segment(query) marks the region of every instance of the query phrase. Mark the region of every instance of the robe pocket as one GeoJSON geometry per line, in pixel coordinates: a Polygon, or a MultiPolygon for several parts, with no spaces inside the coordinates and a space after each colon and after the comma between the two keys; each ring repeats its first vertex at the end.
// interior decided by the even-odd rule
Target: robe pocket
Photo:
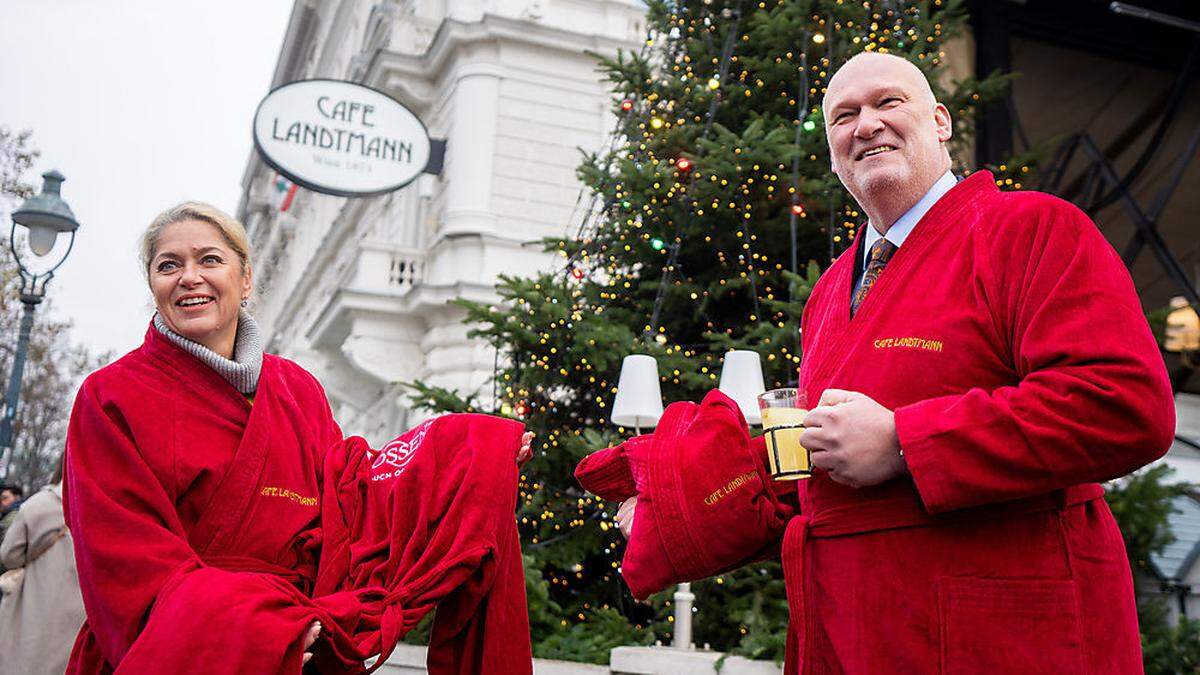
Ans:
{"type": "Polygon", "coordinates": [[[1006,673],[1070,675],[1083,673],[1082,643],[1075,582],[1070,580],[993,579],[966,577],[945,577],[937,581],[941,647],[940,651],[941,673],[948,675],[988,673],[1006,673]]]}

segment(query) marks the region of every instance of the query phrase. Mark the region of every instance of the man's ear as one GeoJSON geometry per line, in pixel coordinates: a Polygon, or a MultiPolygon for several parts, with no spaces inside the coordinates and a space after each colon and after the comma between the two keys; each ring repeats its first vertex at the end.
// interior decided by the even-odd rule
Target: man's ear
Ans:
{"type": "Polygon", "coordinates": [[[936,131],[939,142],[944,143],[948,142],[952,138],[953,132],[953,126],[949,111],[944,104],[939,102],[935,104],[934,117],[936,131]]]}

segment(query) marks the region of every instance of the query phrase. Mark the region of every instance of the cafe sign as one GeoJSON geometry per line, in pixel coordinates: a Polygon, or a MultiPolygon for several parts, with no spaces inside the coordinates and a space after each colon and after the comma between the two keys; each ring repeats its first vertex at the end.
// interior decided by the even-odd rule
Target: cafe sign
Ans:
{"type": "Polygon", "coordinates": [[[377,195],[403,187],[427,170],[434,174],[439,167],[444,143],[431,140],[423,123],[402,104],[380,91],[351,82],[325,79],[294,81],[274,89],[259,103],[253,125],[255,147],[266,163],[292,181],[316,192],[349,197],[377,195]]]}

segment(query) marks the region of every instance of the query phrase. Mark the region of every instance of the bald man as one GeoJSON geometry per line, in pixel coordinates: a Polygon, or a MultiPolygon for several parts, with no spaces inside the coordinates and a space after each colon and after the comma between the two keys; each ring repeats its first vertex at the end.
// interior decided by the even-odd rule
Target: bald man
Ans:
{"type": "MultiPolygon", "coordinates": [[[[813,476],[797,483],[781,547],[791,618],[786,665],[787,673],[1134,673],[1143,670],[1132,584],[1123,542],[1097,483],[1121,476],[1163,455],[1173,438],[1175,410],[1165,369],[1122,261],[1084,214],[1067,202],[1035,192],[1000,192],[986,170],[959,181],[950,171],[951,118],[918,68],[898,57],[865,53],[850,59],[830,80],[823,104],[832,168],[868,217],[853,247],[834,262],[814,288],[802,318],[803,354],[799,385],[813,403],[801,441],[812,453],[813,476]]],[[[640,531],[672,541],[673,520],[640,531]]],[[[626,503],[618,516],[628,537],[636,503],[626,503]]]]}

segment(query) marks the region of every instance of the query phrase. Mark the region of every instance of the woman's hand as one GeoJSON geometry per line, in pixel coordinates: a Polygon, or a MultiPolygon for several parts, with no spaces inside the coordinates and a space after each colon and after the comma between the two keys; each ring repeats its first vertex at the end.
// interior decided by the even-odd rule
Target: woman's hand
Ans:
{"type": "Polygon", "coordinates": [[[532,458],[533,454],[532,445],[535,435],[533,432],[525,432],[521,438],[521,446],[516,458],[518,465],[522,466],[532,458]]]}
{"type": "Polygon", "coordinates": [[[322,627],[320,621],[314,621],[310,626],[304,637],[303,646],[304,653],[302,659],[302,664],[307,664],[312,657],[311,647],[313,646],[321,631],[322,627]]]}

